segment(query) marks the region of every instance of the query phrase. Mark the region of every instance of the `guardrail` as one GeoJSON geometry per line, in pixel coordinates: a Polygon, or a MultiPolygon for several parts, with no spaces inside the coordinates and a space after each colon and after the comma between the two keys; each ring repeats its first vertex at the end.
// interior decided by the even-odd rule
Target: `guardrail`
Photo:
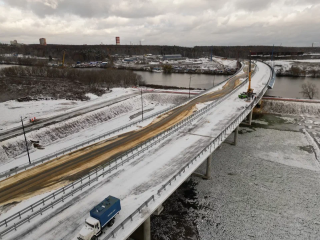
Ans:
{"type": "MultiPolygon", "coordinates": [[[[201,96],[211,90],[212,89],[208,89],[200,94],[189,99],[183,103],[177,106],[170,107],[158,112],[144,118],[144,120],[137,120],[133,122],[112,130],[82,142],[73,145],[55,152],[43,157],[39,158],[35,160],[30,164],[28,163],[21,165],[17,168],[5,171],[0,173],[0,179],[2,178],[6,178],[18,173],[27,169],[43,163],[43,162],[48,161],[59,156],[63,156],[67,153],[93,143],[109,136],[126,129],[142,122],[151,118],[153,118],[160,115],[172,110],[178,107],[183,105],[189,101],[201,96]]],[[[235,76],[243,69],[243,64],[239,70],[238,70],[236,74],[228,78],[215,86],[213,87],[215,88],[223,84],[230,79],[235,76]]]]}
{"type": "Polygon", "coordinates": [[[137,209],[131,214],[122,222],[110,233],[109,233],[105,239],[108,239],[112,237],[114,238],[117,231],[121,230],[119,229],[124,229],[124,226],[127,222],[132,221],[133,221],[133,217],[137,214],[142,212],[141,211],[144,207],[148,207],[148,204],[153,200],[154,202],[155,198],[153,194],[147,201],[146,201],[137,209]]]}
{"type": "MultiPolygon", "coordinates": [[[[200,153],[184,166],[171,178],[163,185],[160,188],[157,192],[157,195],[160,196],[162,192],[166,190],[167,186],[172,185],[172,182],[176,180],[180,176],[196,161],[200,159],[203,159],[203,155],[207,153],[207,156],[213,152],[235,129],[246,117],[250,113],[254,107],[260,100],[267,90],[268,89],[268,85],[272,77],[270,76],[268,83],[254,100],[243,110],[241,114],[226,127],[224,128],[222,132],[205,147],[200,153]]],[[[128,217],[106,236],[103,240],[109,240],[111,237],[114,238],[117,231],[124,229],[124,225],[131,220],[134,215],[141,210],[141,206],[145,206],[145,203],[139,207],[139,211],[135,210],[133,214],[128,217]]],[[[152,195],[152,197],[147,200],[149,203],[151,198],[154,200],[156,196],[152,195]]],[[[248,81],[246,80],[240,85],[243,85],[248,81]]]]}
{"type": "Polygon", "coordinates": [[[245,84],[248,80],[246,79],[235,89],[225,96],[201,109],[163,132],[149,139],[124,153],[116,158],[111,160],[107,163],[96,168],[91,171],[85,176],[60,189],[56,191],[5,219],[0,222],[0,227],[7,227],[4,231],[0,232],[0,238],[25,223],[42,213],[68,198],[92,183],[98,180],[101,176],[103,177],[107,174],[117,169],[125,163],[128,162],[146,151],[158,143],[188,124],[192,121],[201,116],[210,110],[232,94],[232,93],[245,84]],[[32,214],[17,222],[10,226],[7,225],[14,220],[21,219],[27,212],[32,212],[32,214]],[[47,202],[53,199],[51,203],[47,202]],[[42,208],[41,206],[46,206],[42,208]],[[37,208],[41,209],[36,210],[37,208]]]}

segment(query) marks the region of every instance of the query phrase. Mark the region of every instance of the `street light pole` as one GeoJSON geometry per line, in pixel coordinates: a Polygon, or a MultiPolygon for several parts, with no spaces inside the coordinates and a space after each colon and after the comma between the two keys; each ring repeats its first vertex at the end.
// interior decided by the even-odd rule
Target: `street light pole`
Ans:
{"type": "Polygon", "coordinates": [[[141,99],[142,113],[142,122],[143,120],[143,102],[142,93],[142,89],[140,89],[141,91],[141,99]]]}
{"type": "MultiPolygon", "coordinates": [[[[142,122],[143,120],[143,102],[142,93],[142,89],[140,88],[141,97],[141,101],[142,113],[142,122]]],[[[137,85],[139,88],[139,78],[137,78],[137,85]]]]}
{"type": "Polygon", "coordinates": [[[21,115],[21,120],[22,124],[23,132],[25,140],[26,147],[29,161],[29,164],[31,164],[31,162],[29,152],[27,141],[25,133],[24,126],[22,118],[22,117],[21,115]]]}
{"type": "Polygon", "coordinates": [[[190,75],[189,88],[189,100],[190,98],[190,90],[191,80],[192,76],[190,75]]]}

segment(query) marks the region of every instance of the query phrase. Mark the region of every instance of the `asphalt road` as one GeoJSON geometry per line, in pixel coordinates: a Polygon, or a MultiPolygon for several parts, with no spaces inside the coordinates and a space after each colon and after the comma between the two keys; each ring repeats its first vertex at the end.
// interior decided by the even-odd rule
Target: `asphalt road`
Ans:
{"type": "Polygon", "coordinates": [[[117,138],[93,147],[86,148],[68,156],[63,157],[56,161],[53,160],[25,171],[0,182],[0,205],[2,205],[37,195],[46,191],[52,190],[67,184],[71,181],[75,180],[86,174],[92,169],[104,163],[150,138],[167,129],[192,114],[196,104],[217,99],[227,94],[237,87],[237,80],[245,75],[238,75],[230,79],[223,89],[218,91],[206,94],[195,99],[186,104],[175,109],[168,113],[164,116],[160,116],[159,121],[155,121],[146,127],[139,130],[126,133],[118,136],[117,138]]]}
{"type": "MultiPolygon", "coordinates": [[[[70,112],[57,115],[51,118],[47,118],[41,119],[31,124],[32,123],[25,124],[25,132],[30,132],[34,130],[37,130],[43,127],[51,125],[56,123],[61,122],[80,115],[94,111],[98,109],[106,107],[125,100],[130,98],[139,94],[139,92],[135,92],[137,93],[134,93],[123,96],[107,101],[95,104],[91,106],[81,108],[70,112]]],[[[16,127],[3,131],[0,132],[0,142],[1,142],[20,135],[23,134],[22,128],[20,127],[16,127]]]]}

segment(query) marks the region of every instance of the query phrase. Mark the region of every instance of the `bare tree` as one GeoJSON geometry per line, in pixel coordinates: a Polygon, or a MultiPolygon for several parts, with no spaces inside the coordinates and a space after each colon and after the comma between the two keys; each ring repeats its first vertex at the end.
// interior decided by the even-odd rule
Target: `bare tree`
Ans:
{"type": "Polygon", "coordinates": [[[316,96],[318,95],[319,91],[315,84],[308,81],[307,82],[302,84],[302,91],[299,93],[302,93],[304,97],[311,99],[312,99],[316,96]]]}

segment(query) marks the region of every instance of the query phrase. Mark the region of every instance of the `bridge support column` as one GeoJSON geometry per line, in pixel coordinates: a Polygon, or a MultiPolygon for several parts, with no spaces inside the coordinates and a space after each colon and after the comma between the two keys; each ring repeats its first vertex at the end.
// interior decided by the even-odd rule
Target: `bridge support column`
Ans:
{"type": "Polygon", "coordinates": [[[251,126],[252,120],[253,110],[252,110],[241,124],[251,126]]]}
{"type": "Polygon", "coordinates": [[[234,131],[234,141],[233,145],[237,146],[235,145],[237,145],[237,141],[238,137],[239,126],[237,126],[237,127],[234,131]]]}
{"type": "Polygon", "coordinates": [[[135,240],[151,240],[151,228],[150,217],[148,217],[143,224],[138,227],[135,232],[134,231],[130,237],[134,239],[135,240]]]}
{"type": "Polygon", "coordinates": [[[200,177],[207,180],[211,179],[211,164],[213,156],[212,152],[206,160],[206,171],[205,175],[198,173],[194,172],[193,175],[196,176],[200,177]]]}
{"type": "Polygon", "coordinates": [[[163,205],[161,204],[155,211],[153,214],[156,215],[160,215],[161,213],[164,209],[163,205]]]}
{"type": "Polygon", "coordinates": [[[248,124],[251,125],[252,121],[253,110],[252,110],[249,115],[248,124]]]}

